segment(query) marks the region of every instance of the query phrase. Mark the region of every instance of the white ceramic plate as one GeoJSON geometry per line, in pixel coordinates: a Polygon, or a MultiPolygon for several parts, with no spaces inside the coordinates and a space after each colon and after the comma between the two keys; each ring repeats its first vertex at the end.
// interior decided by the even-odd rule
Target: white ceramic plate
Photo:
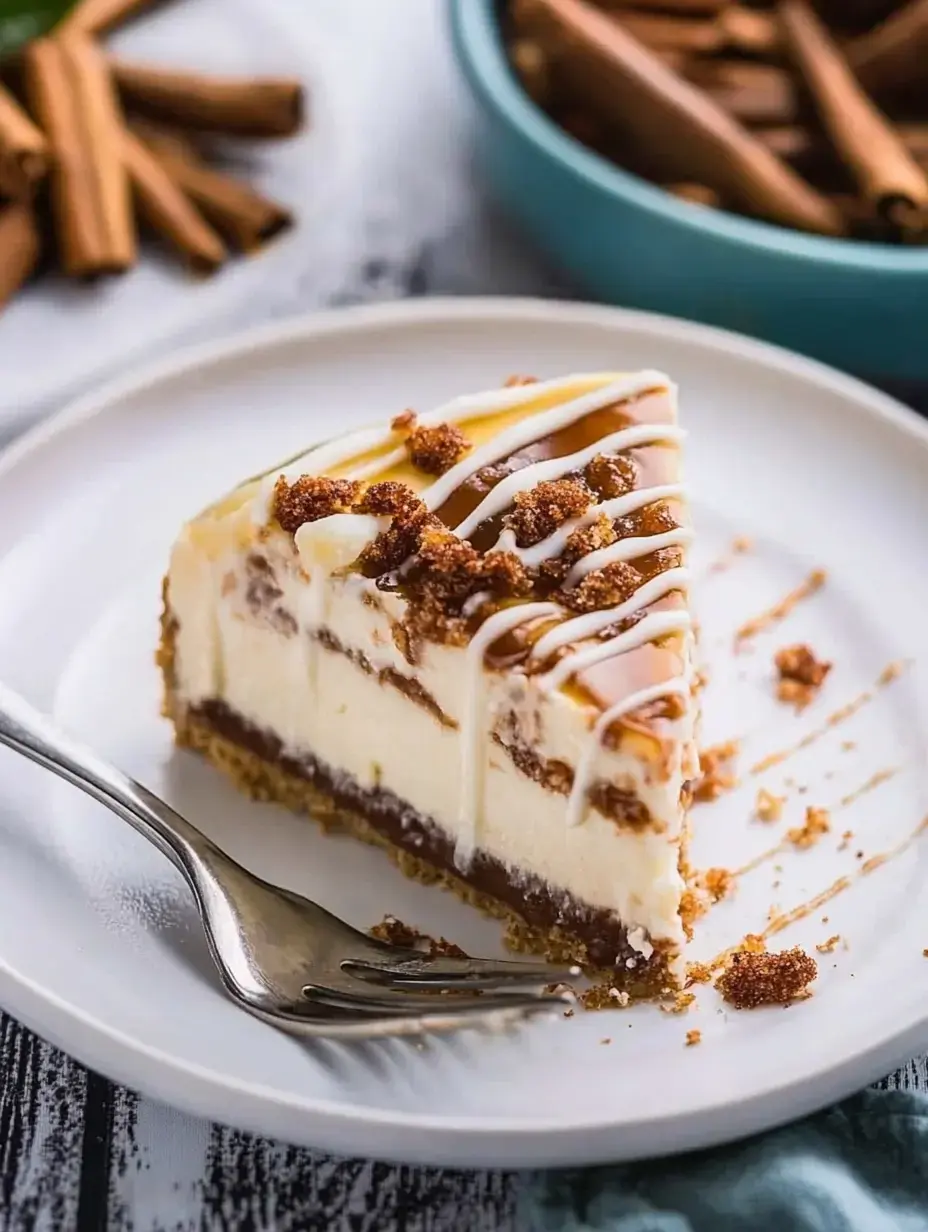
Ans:
{"type": "Polygon", "coordinates": [[[332,204],[344,195],[351,133],[345,131],[339,94],[339,68],[323,35],[289,0],[187,0],[181,5],[166,5],[127,25],[110,40],[113,50],[138,60],[216,73],[295,75],[307,84],[309,122],[303,132],[285,141],[229,143],[229,151],[251,183],[293,210],[296,226],[249,259],[234,255],[214,277],[199,281],[158,241],[145,239],[138,264],[124,276],[81,285],[47,273],[33,283],[0,315],[0,358],[4,376],[0,391],[0,432],[86,388],[89,383],[176,337],[191,340],[198,332],[257,297],[269,303],[301,273],[312,269],[325,251],[328,225],[337,212],[332,204]]]}
{"type": "MultiPolygon", "coordinates": [[[[355,309],[265,330],[147,371],[73,408],[8,452],[0,471],[0,676],[173,803],[258,873],[314,897],[363,927],[389,912],[478,952],[497,953],[499,929],[443,893],[406,882],[376,850],[319,834],[312,825],[242,800],[206,766],[172,751],[153,662],[161,572],[179,522],[238,479],[337,429],[489,385],[515,371],[541,375],[625,365],[662,367],[681,381],[702,570],[738,535],[753,535],[756,547],[724,572],[703,572],[697,594],[711,681],[705,695],[707,738],[744,737],[743,767],[797,739],[871,684],[889,661],[917,651],[928,601],[923,528],[928,522],[928,431],[914,416],[858,383],[776,349],[694,325],[596,307],[476,299],[355,309]],[[786,641],[807,641],[836,664],[822,696],[801,717],[772,700],[770,654],[786,641]],[[827,586],[736,659],[731,632],[821,564],[831,571],[827,586]]],[[[706,1145],[798,1116],[875,1078],[928,1044],[928,852],[918,843],[782,935],[781,944],[847,941],[824,957],[814,998],[789,1009],[725,1014],[714,990],[700,988],[697,1007],[680,1018],[648,1007],[539,1022],[510,1036],[469,1032],[427,1045],[302,1046],[234,1010],[220,994],[188,894],[168,863],[114,817],[53,777],[0,749],[0,1003],[51,1040],[107,1075],[196,1113],[329,1150],[448,1165],[544,1165],[628,1158],[706,1145]],[[702,1030],[700,1047],[684,1047],[686,1030],[702,1030]]],[[[831,805],[883,768],[900,766],[897,776],[834,814],[833,831],[814,849],[767,862],[701,923],[693,953],[707,955],[763,925],[771,904],[793,907],[913,831],[924,811],[926,665],[919,663],[796,757],[696,813],[695,864],[733,866],[767,847],[812,804],[831,805]],[[759,784],[777,790],[794,780],[784,820],[770,827],[748,820],[759,784]],[[843,829],[855,838],[838,851],[843,829]]]]}

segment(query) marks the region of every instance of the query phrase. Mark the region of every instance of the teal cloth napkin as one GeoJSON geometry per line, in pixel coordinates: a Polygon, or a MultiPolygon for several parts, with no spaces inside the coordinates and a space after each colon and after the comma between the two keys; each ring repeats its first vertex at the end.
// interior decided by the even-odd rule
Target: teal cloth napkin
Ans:
{"type": "Polygon", "coordinates": [[[916,1093],[869,1089],[818,1115],[747,1141],[692,1154],[644,1163],[537,1174],[529,1179],[523,1191],[520,1227],[536,1232],[928,1232],[928,1097],[916,1093]]]}

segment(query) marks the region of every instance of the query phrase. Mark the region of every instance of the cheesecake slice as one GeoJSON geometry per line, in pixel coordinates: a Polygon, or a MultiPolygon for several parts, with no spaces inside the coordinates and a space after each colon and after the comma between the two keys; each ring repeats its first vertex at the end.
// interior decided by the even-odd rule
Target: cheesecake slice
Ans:
{"type": "Polygon", "coordinates": [[[675,387],[659,372],[581,374],[543,382],[521,380],[329,441],[240,487],[185,525],[174,547],[165,584],[161,662],[166,708],[179,744],[201,753],[250,796],[309,813],[386,848],[407,875],[443,885],[507,922],[513,947],[579,962],[633,997],[651,997],[679,983],[685,928],[682,914],[688,786],[697,774],[692,631],[686,562],[692,536],[683,486],[675,387]]]}

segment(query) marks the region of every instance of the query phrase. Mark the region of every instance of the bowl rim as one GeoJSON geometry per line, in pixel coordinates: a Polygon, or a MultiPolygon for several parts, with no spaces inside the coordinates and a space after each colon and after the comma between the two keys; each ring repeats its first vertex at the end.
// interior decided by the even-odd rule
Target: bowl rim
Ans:
{"type": "Polygon", "coordinates": [[[746,218],[727,211],[709,209],[678,200],[659,187],[616,166],[569,135],[543,112],[520,86],[505,55],[496,12],[496,0],[449,0],[452,40],[457,57],[473,91],[540,153],[559,163],[568,173],[605,195],[621,199],[665,221],[732,244],[770,254],[865,273],[879,273],[900,279],[928,276],[928,248],[921,250],[863,241],[811,235],[771,223],[746,218]]]}

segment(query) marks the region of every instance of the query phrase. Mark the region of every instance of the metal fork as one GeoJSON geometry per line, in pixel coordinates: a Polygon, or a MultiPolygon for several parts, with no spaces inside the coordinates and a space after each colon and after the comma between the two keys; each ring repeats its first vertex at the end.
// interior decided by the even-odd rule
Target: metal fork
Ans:
{"type": "Polygon", "coordinates": [[[426,955],[415,949],[392,946],[359,932],[317,904],[253,875],[148,789],[69,737],[18,695],[0,683],[0,742],[67,780],[115,812],[168,857],[182,873],[193,891],[211,952],[227,993],[241,1008],[283,1030],[305,1037],[367,1038],[449,1030],[489,1022],[511,1023],[537,1012],[562,1007],[565,995],[545,990],[552,984],[569,984],[581,974],[577,968],[525,962],[426,955]]]}

